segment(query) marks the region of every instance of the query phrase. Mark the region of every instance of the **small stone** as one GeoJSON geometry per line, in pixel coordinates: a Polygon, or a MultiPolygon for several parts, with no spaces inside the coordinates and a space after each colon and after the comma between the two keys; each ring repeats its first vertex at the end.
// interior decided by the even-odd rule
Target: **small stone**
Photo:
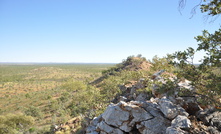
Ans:
{"type": "Polygon", "coordinates": [[[188,133],[184,131],[179,128],[172,127],[168,127],[166,130],[166,134],[188,134],[188,133]]]}
{"type": "Polygon", "coordinates": [[[128,99],[126,97],[122,96],[120,96],[119,101],[126,101],[128,99]]]}
{"type": "Polygon", "coordinates": [[[133,127],[129,126],[129,122],[124,122],[120,127],[120,129],[126,132],[129,132],[133,129],[131,128],[133,127]]]}
{"type": "Polygon", "coordinates": [[[91,122],[91,125],[95,126],[100,122],[102,118],[102,114],[100,115],[99,116],[94,118],[91,122]]]}
{"type": "Polygon", "coordinates": [[[114,128],[108,125],[103,121],[99,123],[98,123],[97,127],[98,129],[107,133],[109,133],[113,132],[113,130],[114,128]]]}
{"type": "Polygon", "coordinates": [[[178,113],[180,115],[182,115],[188,117],[189,115],[190,114],[186,112],[185,109],[180,106],[177,107],[178,113]]]}
{"type": "Polygon", "coordinates": [[[146,93],[141,93],[134,99],[137,101],[145,101],[147,98],[148,97],[146,93]]]}
{"type": "Polygon", "coordinates": [[[96,127],[94,126],[89,126],[86,128],[86,132],[89,133],[90,133],[96,130],[96,127]]]}
{"type": "Polygon", "coordinates": [[[188,130],[191,126],[191,121],[185,116],[179,115],[173,120],[172,121],[171,126],[174,127],[188,130]]]}
{"type": "Polygon", "coordinates": [[[209,126],[207,129],[208,132],[212,134],[220,134],[220,133],[216,128],[209,126]]]}

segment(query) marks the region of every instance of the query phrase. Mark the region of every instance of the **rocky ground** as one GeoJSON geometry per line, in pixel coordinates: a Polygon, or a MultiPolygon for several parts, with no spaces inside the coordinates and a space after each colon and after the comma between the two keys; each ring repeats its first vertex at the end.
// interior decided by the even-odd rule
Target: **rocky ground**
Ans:
{"type": "MultiPolygon", "coordinates": [[[[144,93],[136,94],[136,89],[144,88],[144,85],[142,85],[142,79],[138,82],[133,82],[129,85],[123,85],[119,88],[124,91],[124,96],[119,96],[114,99],[112,104],[109,105],[103,114],[93,119],[85,130],[86,134],[221,134],[221,113],[216,109],[212,107],[208,107],[204,109],[200,107],[197,102],[195,96],[187,96],[183,97],[173,96],[169,96],[165,94],[156,95],[150,99],[148,99],[148,95],[144,93]]],[[[178,84],[180,87],[193,88],[189,85],[190,81],[185,81],[178,84]]],[[[163,79],[157,76],[154,79],[157,77],[159,81],[163,79]]],[[[153,87],[153,94],[157,94],[154,91],[154,84],[153,87]]],[[[160,75],[159,73],[156,75],[160,75]]]]}

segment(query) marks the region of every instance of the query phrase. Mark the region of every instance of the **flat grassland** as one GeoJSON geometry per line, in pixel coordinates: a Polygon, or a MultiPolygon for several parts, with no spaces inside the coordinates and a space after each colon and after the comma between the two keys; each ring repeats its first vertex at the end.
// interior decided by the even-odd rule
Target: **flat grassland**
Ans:
{"type": "Polygon", "coordinates": [[[57,100],[62,94],[64,85],[66,85],[70,81],[79,81],[87,83],[92,81],[101,76],[101,72],[106,69],[110,67],[114,66],[114,64],[0,64],[0,115],[11,113],[16,113],[20,112],[25,113],[32,112],[32,116],[36,116],[38,119],[42,117],[41,124],[46,124],[52,122],[52,117],[58,110],[60,106],[59,104],[54,112],[52,109],[56,106],[51,104],[57,100]],[[36,108],[34,112],[38,112],[35,114],[33,114],[33,106],[36,108]]]}

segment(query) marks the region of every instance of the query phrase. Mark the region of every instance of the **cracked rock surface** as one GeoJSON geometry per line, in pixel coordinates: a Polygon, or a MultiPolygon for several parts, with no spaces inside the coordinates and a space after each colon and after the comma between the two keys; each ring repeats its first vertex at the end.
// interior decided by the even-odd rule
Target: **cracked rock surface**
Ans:
{"type": "Polygon", "coordinates": [[[159,104],[150,102],[140,101],[133,101],[127,102],[121,101],[118,103],[109,105],[105,111],[101,116],[100,119],[95,118],[92,122],[90,126],[87,127],[91,130],[86,132],[89,133],[113,133],[118,132],[115,134],[120,133],[124,133],[133,132],[145,134],[147,133],[150,134],[161,134],[166,133],[166,129],[171,126],[171,122],[170,117],[173,118],[178,114],[177,110],[173,110],[178,108],[169,100],[164,98],[163,98],[159,101],[160,102],[159,104]],[[168,113],[173,116],[171,116],[167,117],[168,113]]]}
{"type": "Polygon", "coordinates": [[[211,126],[200,125],[198,124],[197,128],[193,128],[196,127],[196,122],[194,123],[189,119],[190,117],[189,113],[186,112],[184,108],[181,107],[179,103],[174,103],[169,99],[165,97],[160,99],[158,98],[151,98],[151,100],[143,101],[131,101],[127,102],[121,101],[116,104],[110,104],[106,109],[104,113],[97,117],[92,120],[86,130],[86,134],[146,134],[187,134],[191,133],[214,134],[221,134],[220,128],[221,124],[221,112],[215,112],[211,113],[211,111],[199,110],[196,116],[198,120],[201,119],[201,122],[211,126]]]}

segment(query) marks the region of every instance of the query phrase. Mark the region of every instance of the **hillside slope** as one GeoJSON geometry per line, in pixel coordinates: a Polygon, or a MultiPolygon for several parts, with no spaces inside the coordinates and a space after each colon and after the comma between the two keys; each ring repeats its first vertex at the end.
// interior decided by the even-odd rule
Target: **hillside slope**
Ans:
{"type": "MultiPolygon", "coordinates": [[[[152,61],[146,61],[146,59],[141,57],[133,57],[128,57],[128,58],[121,63],[110,69],[103,71],[103,75],[92,83],[97,90],[95,91],[100,95],[95,97],[97,101],[94,101],[96,107],[94,107],[87,112],[88,115],[95,115],[93,116],[85,116],[80,133],[95,134],[150,134],[186,134],[191,133],[196,134],[200,133],[211,134],[219,134],[221,131],[221,113],[216,107],[205,105],[203,105],[199,97],[195,94],[193,94],[195,89],[191,84],[191,82],[185,79],[179,80],[172,72],[177,69],[170,65],[166,59],[156,58],[152,61]]],[[[65,132],[64,127],[71,127],[67,125],[59,126],[57,130],[65,132]]]]}

